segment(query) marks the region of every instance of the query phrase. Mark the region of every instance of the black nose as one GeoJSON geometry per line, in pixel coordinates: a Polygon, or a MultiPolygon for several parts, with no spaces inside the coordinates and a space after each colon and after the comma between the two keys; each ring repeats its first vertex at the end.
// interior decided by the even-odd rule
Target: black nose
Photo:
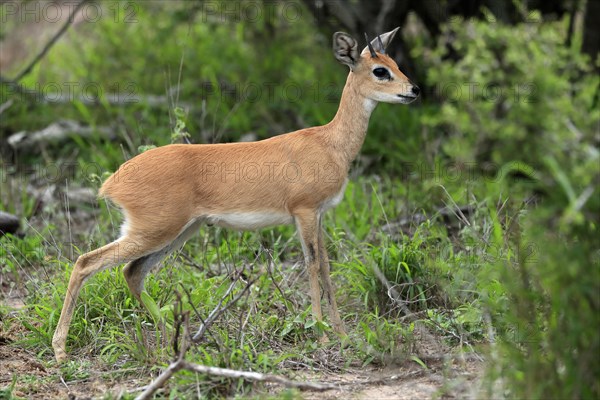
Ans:
{"type": "Polygon", "coordinates": [[[412,89],[412,93],[416,96],[418,96],[420,93],[420,88],[418,86],[414,85],[413,85],[412,89]]]}

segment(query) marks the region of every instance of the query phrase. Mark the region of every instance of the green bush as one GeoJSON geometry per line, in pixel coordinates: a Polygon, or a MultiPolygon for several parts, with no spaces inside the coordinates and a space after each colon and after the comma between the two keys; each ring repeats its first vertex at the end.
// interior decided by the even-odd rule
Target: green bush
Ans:
{"type": "Polygon", "coordinates": [[[598,149],[600,111],[597,106],[599,78],[591,73],[592,65],[576,48],[565,48],[566,21],[554,23],[531,23],[514,26],[478,21],[461,21],[446,28],[444,38],[452,37],[451,47],[444,40],[431,52],[420,49],[428,66],[428,82],[443,100],[442,108],[427,116],[423,123],[445,134],[440,157],[460,163],[472,163],[478,170],[496,178],[488,180],[487,193],[490,226],[487,246],[488,260],[479,276],[479,291],[486,299],[497,341],[491,353],[490,376],[494,379],[503,378],[505,394],[512,398],[597,398],[600,394],[600,363],[597,356],[600,352],[600,268],[598,234],[600,223],[600,161],[598,149]],[[494,286],[497,294],[484,296],[494,286]]]}
{"type": "Polygon", "coordinates": [[[593,162],[593,158],[579,158],[582,154],[592,150],[591,145],[600,116],[597,106],[598,77],[590,74],[592,67],[586,57],[577,50],[564,46],[566,26],[562,23],[532,23],[510,26],[485,21],[469,20],[447,26],[441,41],[434,50],[417,49],[415,54],[422,54],[427,64],[428,84],[443,101],[442,110],[435,110],[422,121],[427,125],[441,130],[446,137],[442,146],[444,154],[456,161],[486,163],[498,166],[513,160],[525,162],[535,168],[545,166],[545,156],[552,155],[565,170],[585,162],[593,162]]]}

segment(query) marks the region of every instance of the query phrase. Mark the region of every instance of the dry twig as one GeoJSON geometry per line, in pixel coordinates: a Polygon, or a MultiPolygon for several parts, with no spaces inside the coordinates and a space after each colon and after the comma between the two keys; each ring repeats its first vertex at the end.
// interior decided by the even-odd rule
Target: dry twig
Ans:
{"type": "Polygon", "coordinates": [[[308,390],[323,391],[337,389],[338,385],[327,384],[315,382],[310,382],[294,381],[279,375],[265,374],[255,372],[234,370],[230,369],[206,366],[188,362],[180,358],[174,362],[153,382],[135,399],[140,400],[149,399],[159,388],[163,386],[170,377],[178,371],[183,369],[198,373],[236,379],[243,379],[252,381],[276,383],[287,387],[308,390]]]}
{"type": "Polygon", "coordinates": [[[13,82],[18,82],[33,69],[33,68],[45,55],[50,49],[67,30],[72,23],[76,14],[83,5],[90,0],[83,0],[77,4],[69,16],[67,20],[59,30],[43,48],[34,58],[25,69],[24,69],[14,78],[13,82]]]}
{"type": "Polygon", "coordinates": [[[224,301],[231,293],[237,282],[241,276],[241,271],[236,274],[237,275],[234,280],[229,287],[224,295],[220,300],[218,304],[209,315],[205,321],[201,325],[197,332],[192,339],[193,342],[198,342],[203,336],[207,328],[221,315],[234,304],[247,292],[250,287],[256,280],[256,279],[249,282],[244,289],[233,298],[225,307],[221,307],[224,301]]]}
{"type": "Polygon", "coordinates": [[[236,277],[217,306],[210,314],[193,338],[189,339],[189,312],[175,317],[175,334],[173,347],[177,355],[177,359],[173,362],[150,384],[144,387],[142,393],[135,398],[139,400],[148,399],[159,389],[177,372],[183,369],[198,373],[235,379],[242,379],[260,382],[269,382],[303,390],[310,390],[323,391],[337,388],[337,386],[323,383],[294,381],[279,375],[265,374],[249,371],[242,371],[208,366],[192,363],[185,360],[185,355],[193,343],[201,338],[209,325],[232,305],[236,303],[248,290],[255,280],[248,282],[243,290],[234,297],[224,308],[221,303],[231,294],[235,285],[240,278],[242,272],[238,272],[236,277]],[[181,336],[181,350],[178,350],[177,342],[181,336]]]}

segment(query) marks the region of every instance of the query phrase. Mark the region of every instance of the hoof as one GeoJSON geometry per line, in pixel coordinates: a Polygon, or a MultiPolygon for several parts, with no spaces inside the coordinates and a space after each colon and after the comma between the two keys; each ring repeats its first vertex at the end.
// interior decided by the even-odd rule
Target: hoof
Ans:
{"type": "Polygon", "coordinates": [[[63,350],[62,346],[55,346],[57,347],[52,346],[54,347],[55,358],[58,364],[60,364],[66,361],[67,359],[67,353],[63,350]]]}

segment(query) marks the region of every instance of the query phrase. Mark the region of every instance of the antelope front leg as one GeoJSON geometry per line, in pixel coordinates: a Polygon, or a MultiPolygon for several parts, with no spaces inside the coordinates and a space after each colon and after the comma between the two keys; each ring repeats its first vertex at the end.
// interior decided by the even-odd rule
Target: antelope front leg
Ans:
{"type": "Polygon", "coordinates": [[[339,314],[335,296],[335,290],[330,277],[330,265],[328,256],[324,241],[324,233],[320,223],[319,225],[318,238],[318,251],[320,263],[320,268],[321,278],[329,305],[330,311],[329,311],[334,331],[341,336],[347,336],[344,327],[344,325],[339,314]]]}
{"type": "Polygon", "coordinates": [[[305,210],[295,213],[295,218],[302,245],[306,266],[308,271],[310,288],[310,293],[312,305],[312,311],[314,318],[318,321],[322,321],[322,313],[320,301],[320,290],[318,278],[319,270],[318,221],[318,217],[315,211],[309,210],[305,210]]]}

